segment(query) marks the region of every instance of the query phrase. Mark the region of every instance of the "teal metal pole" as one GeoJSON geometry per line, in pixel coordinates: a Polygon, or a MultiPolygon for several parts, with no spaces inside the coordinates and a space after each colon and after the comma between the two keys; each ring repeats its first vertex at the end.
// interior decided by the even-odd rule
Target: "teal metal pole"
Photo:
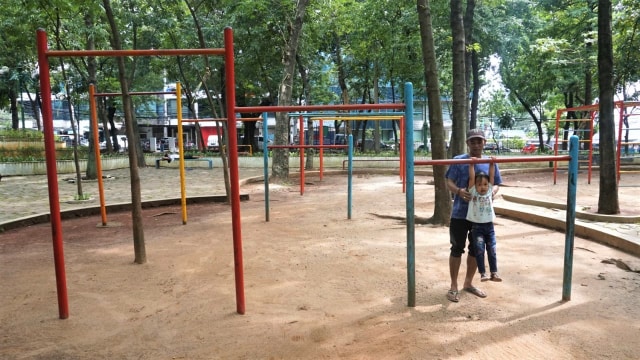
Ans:
{"type": "Polygon", "coordinates": [[[268,143],[268,112],[263,112],[263,161],[263,171],[265,191],[265,221],[268,222],[270,221],[270,215],[269,208],[270,210],[269,197],[269,173],[268,160],[269,156],[268,143]]]}
{"type": "Polygon", "coordinates": [[[573,135],[570,139],[570,147],[569,152],[571,159],[569,163],[568,176],[567,208],[566,213],[566,225],[565,248],[564,260],[563,287],[562,301],[570,301],[571,297],[572,273],[575,226],[576,210],[576,198],[577,188],[578,166],[578,152],[579,140],[577,136],[573,135]]]}
{"type": "Polygon", "coordinates": [[[413,87],[411,82],[405,83],[405,114],[404,143],[405,161],[406,200],[407,245],[407,260],[408,302],[408,307],[416,307],[415,256],[415,218],[414,195],[414,167],[413,138],[413,87]]]}
{"type": "Polygon", "coordinates": [[[353,135],[349,133],[348,138],[348,215],[348,219],[352,219],[352,187],[353,179],[352,181],[353,169],[353,135]]]}

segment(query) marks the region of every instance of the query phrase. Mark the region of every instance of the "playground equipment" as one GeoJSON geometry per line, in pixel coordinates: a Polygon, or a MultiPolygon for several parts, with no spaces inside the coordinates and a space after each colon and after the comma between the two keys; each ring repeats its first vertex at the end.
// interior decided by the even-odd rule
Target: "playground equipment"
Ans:
{"type": "MultiPolygon", "coordinates": [[[[235,124],[237,113],[285,112],[318,110],[325,111],[347,110],[346,111],[390,109],[388,110],[404,110],[405,104],[324,105],[309,106],[235,107],[235,73],[233,35],[233,31],[230,27],[224,29],[224,48],[218,49],[108,50],[48,50],[46,31],[38,29],[36,33],[40,82],[42,98],[42,115],[43,121],[50,209],[59,317],[65,320],[69,315],[60,209],[56,166],[49,66],[49,58],[62,57],[84,57],[89,56],[100,57],[104,56],[113,57],[148,56],[209,55],[224,56],[225,72],[226,110],[228,124],[235,124]]],[[[245,313],[244,281],[243,268],[238,159],[236,126],[228,126],[229,168],[231,191],[230,197],[232,220],[236,303],[236,310],[240,315],[245,313]]],[[[412,87],[408,83],[405,97],[412,100],[413,94],[412,87]]],[[[183,150],[181,127],[179,125],[179,147],[183,150]]],[[[181,108],[181,95],[177,94],[177,109],[181,108]]],[[[405,115],[408,121],[413,122],[412,111],[405,115]]],[[[181,159],[181,168],[185,167],[181,159]]]]}
{"type": "MultiPolygon", "coordinates": [[[[299,136],[299,145],[268,145],[266,149],[287,148],[297,148],[300,152],[300,194],[304,195],[304,186],[305,180],[304,173],[305,169],[304,162],[304,148],[316,148],[320,150],[320,177],[322,180],[323,166],[323,148],[332,148],[337,149],[348,148],[348,158],[351,166],[353,155],[353,142],[351,134],[348,139],[348,145],[323,145],[322,121],[320,124],[320,145],[305,145],[303,136],[299,136]]],[[[270,221],[270,204],[269,187],[268,164],[268,151],[263,151],[264,173],[265,199],[265,221],[270,221]]],[[[351,219],[352,181],[352,168],[350,165],[348,173],[348,219],[351,219]]],[[[268,126],[267,121],[263,121],[263,133],[264,138],[268,138],[268,126]]],[[[300,114],[299,121],[301,130],[303,127],[303,118],[300,114]]],[[[266,111],[263,115],[263,119],[267,119],[266,111]]]]}
{"type": "MultiPolygon", "coordinates": [[[[38,56],[42,96],[43,100],[42,108],[44,128],[50,206],[59,312],[61,320],[69,317],[64,261],[54,142],[48,57],[110,56],[114,57],[135,56],[215,55],[224,57],[225,69],[226,110],[228,124],[235,124],[237,113],[285,112],[302,111],[328,111],[395,110],[404,111],[405,121],[403,128],[413,125],[413,105],[410,100],[405,104],[313,105],[308,106],[236,107],[235,100],[235,78],[233,32],[231,28],[226,28],[224,32],[224,49],[143,50],[116,50],[48,51],[46,33],[42,30],[37,31],[38,56]]],[[[237,139],[235,126],[228,126],[229,164],[231,191],[230,197],[232,221],[236,303],[236,310],[240,315],[245,313],[244,283],[239,186],[237,139]]],[[[407,185],[411,187],[407,194],[407,212],[408,274],[415,271],[414,253],[415,247],[412,231],[414,225],[413,209],[413,130],[405,131],[404,145],[406,158],[405,162],[407,185]]],[[[569,157],[539,158],[532,161],[571,160],[574,165],[577,156],[569,157]]],[[[409,284],[414,289],[409,301],[410,306],[415,306],[415,281],[410,274],[409,284]]],[[[405,99],[413,99],[413,87],[408,82],[405,86],[405,99]]],[[[568,208],[575,210],[575,186],[572,191],[574,204],[568,208]]],[[[504,159],[496,162],[517,161],[520,159],[504,159]]],[[[571,176],[569,181],[575,185],[575,176],[571,176]]],[[[182,143],[182,134],[179,130],[178,140],[182,143]]],[[[568,231],[567,236],[573,236],[572,231],[568,231]]],[[[177,103],[177,108],[181,109],[181,104],[177,103]]],[[[178,101],[182,98],[177,96],[178,101]]]]}
{"type": "MultiPolygon", "coordinates": [[[[177,81],[175,91],[147,92],[132,92],[129,94],[133,96],[142,95],[155,95],[172,94],[176,95],[178,130],[178,146],[179,158],[181,201],[181,212],[183,225],[187,224],[186,191],[185,160],[201,160],[199,159],[186,159],[184,155],[184,141],[182,122],[183,122],[181,101],[182,91],[181,84],[177,81]]],[[[94,149],[97,161],[97,172],[100,198],[100,202],[102,221],[102,226],[106,226],[106,209],[104,197],[104,191],[102,179],[102,173],[99,147],[94,146],[94,149]]],[[[122,93],[95,93],[95,85],[91,83],[89,87],[91,116],[91,122],[94,130],[98,128],[95,99],[96,97],[115,96],[122,96],[122,93]]],[[[213,161],[210,159],[201,159],[209,163],[209,168],[213,169],[213,161]]],[[[94,144],[97,144],[97,131],[93,131],[94,135],[94,144]]],[[[159,164],[162,159],[156,159],[156,168],[159,168],[159,164]]]]}
{"type": "MultiPolygon", "coordinates": [[[[57,57],[108,56],[112,57],[123,56],[166,56],[189,55],[211,55],[224,56],[228,75],[227,80],[227,93],[231,99],[235,98],[232,30],[228,28],[224,31],[225,49],[139,50],[48,50],[46,31],[41,29],[37,30],[37,45],[42,99],[42,115],[44,127],[44,134],[51,221],[59,315],[60,319],[66,319],[69,315],[61,224],[56,164],[49,67],[49,57],[57,57]]],[[[243,289],[240,228],[239,183],[237,167],[237,151],[231,151],[229,155],[230,163],[235,164],[230,170],[231,186],[232,220],[234,231],[234,257],[236,265],[236,295],[239,313],[244,313],[244,292],[238,289],[243,289]]],[[[235,149],[236,145],[235,127],[229,127],[229,139],[231,147],[235,149]]],[[[227,112],[231,114],[231,118],[235,121],[235,116],[233,112],[235,105],[232,100],[227,103],[227,112]]],[[[182,141],[181,127],[179,127],[179,142],[182,141]]],[[[177,108],[182,108],[179,102],[177,108]]],[[[176,101],[180,101],[179,95],[176,101]]]]}
{"type": "MultiPolygon", "coordinates": [[[[99,144],[98,133],[97,107],[95,101],[95,97],[105,97],[122,96],[122,93],[95,93],[95,84],[89,84],[89,95],[90,117],[93,136],[94,150],[96,161],[96,169],[98,180],[102,226],[107,226],[106,208],[104,194],[104,188],[102,176],[102,172],[100,148],[97,144],[99,144]]],[[[134,92],[128,93],[133,96],[140,95],[151,95],[172,94],[176,94],[176,92],[168,92],[165,91],[161,92],[134,92]]],[[[177,109],[180,114],[182,109],[177,109]]],[[[186,216],[185,218],[185,224],[186,222],[186,216]]],[[[181,114],[178,115],[180,118],[181,114]]]]}
{"type": "MultiPolygon", "coordinates": [[[[406,169],[407,188],[406,193],[407,252],[408,306],[415,307],[415,216],[414,189],[414,165],[439,165],[485,163],[493,162],[498,163],[515,162],[556,161],[569,161],[568,187],[567,200],[565,250],[562,301],[570,301],[572,271],[576,197],[576,191],[578,164],[578,137],[572,135],[570,145],[570,155],[560,156],[545,156],[533,158],[527,157],[519,157],[491,159],[455,159],[420,161],[414,161],[411,147],[413,134],[409,129],[405,129],[407,139],[405,149],[407,158],[406,169]]],[[[407,112],[409,112],[411,104],[407,104],[407,112]]]]}
{"type": "MultiPolygon", "coordinates": [[[[553,146],[555,156],[566,152],[564,144],[568,142],[570,132],[580,137],[579,143],[588,144],[587,149],[583,149],[583,159],[579,159],[579,164],[587,164],[588,184],[591,184],[592,171],[592,167],[594,159],[594,126],[599,110],[599,105],[596,104],[556,110],[555,144],[553,146]],[[562,119],[563,113],[581,113],[589,115],[582,118],[568,119],[562,119]],[[569,129],[565,130],[563,125],[571,122],[583,125],[573,129],[569,129]]],[[[618,183],[622,173],[621,168],[622,156],[623,152],[629,154],[629,147],[631,146],[631,153],[635,154],[635,147],[640,144],[637,138],[635,141],[629,141],[628,136],[629,131],[640,131],[640,128],[636,128],[628,126],[628,119],[633,116],[639,116],[640,114],[634,113],[629,113],[628,109],[640,106],[640,102],[634,102],[616,101],[613,106],[618,111],[617,115],[618,119],[616,140],[616,176],[618,183]],[[623,137],[623,128],[628,135],[623,137]]],[[[558,166],[558,162],[554,162],[554,184],[556,183],[558,166]]]]}

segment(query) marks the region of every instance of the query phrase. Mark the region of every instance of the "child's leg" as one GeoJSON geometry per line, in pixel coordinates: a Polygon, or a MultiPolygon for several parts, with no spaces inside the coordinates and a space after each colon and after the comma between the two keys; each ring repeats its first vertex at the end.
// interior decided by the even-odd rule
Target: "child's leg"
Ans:
{"type": "Polygon", "coordinates": [[[472,236],[474,240],[475,251],[476,255],[476,260],[479,274],[485,274],[486,272],[484,257],[485,251],[485,242],[483,234],[474,223],[474,225],[472,232],[472,236]]]}
{"type": "Polygon", "coordinates": [[[496,252],[497,244],[493,224],[491,224],[486,235],[486,242],[487,254],[490,270],[493,274],[498,272],[497,263],[497,257],[496,252]]]}

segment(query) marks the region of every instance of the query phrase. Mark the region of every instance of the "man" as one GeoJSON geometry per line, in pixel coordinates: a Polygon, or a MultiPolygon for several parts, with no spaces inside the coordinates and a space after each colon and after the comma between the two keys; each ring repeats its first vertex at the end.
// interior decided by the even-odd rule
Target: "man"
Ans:
{"type": "MultiPolygon", "coordinates": [[[[462,255],[465,251],[466,242],[469,241],[467,259],[467,268],[463,286],[463,290],[482,298],[487,296],[485,292],[471,284],[477,268],[475,257],[475,252],[471,236],[472,223],[466,220],[468,205],[471,195],[468,191],[469,177],[469,164],[454,164],[449,167],[446,173],[447,187],[454,195],[454,202],[450,222],[450,237],[451,249],[449,260],[449,265],[451,281],[450,288],[447,294],[448,301],[459,302],[458,276],[462,255]]],[[[457,155],[453,159],[468,159],[472,157],[481,158],[485,142],[484,132],[479,129],[471,129],[467,134],[467,140],[468,154],[457,155]]],[[[502,182],[499,170],[496,164],[492,194],[496,195],[502,182]]],[[[475,171],[489,173],[489,163],[475,164],[475,171]]]]}

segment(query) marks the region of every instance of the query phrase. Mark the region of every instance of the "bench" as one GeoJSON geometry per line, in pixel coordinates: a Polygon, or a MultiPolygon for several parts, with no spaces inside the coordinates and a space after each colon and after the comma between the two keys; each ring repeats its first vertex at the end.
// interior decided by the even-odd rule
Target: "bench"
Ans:
{"type": "MultiPolygon", "coordinates": [[[[188,161],[207,161],[209,169],[213,169],[213,159],[207,158],[186,158],[183,160],[188,161]]],[[[162,161],[166,161],[165,159],[161,158],[157,158],[155,161],[155,165],[156,169],[160,169],[160,164],[162,161]]],[[[179,159],[172,159],[172,161],[179,161],[179,159]]]]}

